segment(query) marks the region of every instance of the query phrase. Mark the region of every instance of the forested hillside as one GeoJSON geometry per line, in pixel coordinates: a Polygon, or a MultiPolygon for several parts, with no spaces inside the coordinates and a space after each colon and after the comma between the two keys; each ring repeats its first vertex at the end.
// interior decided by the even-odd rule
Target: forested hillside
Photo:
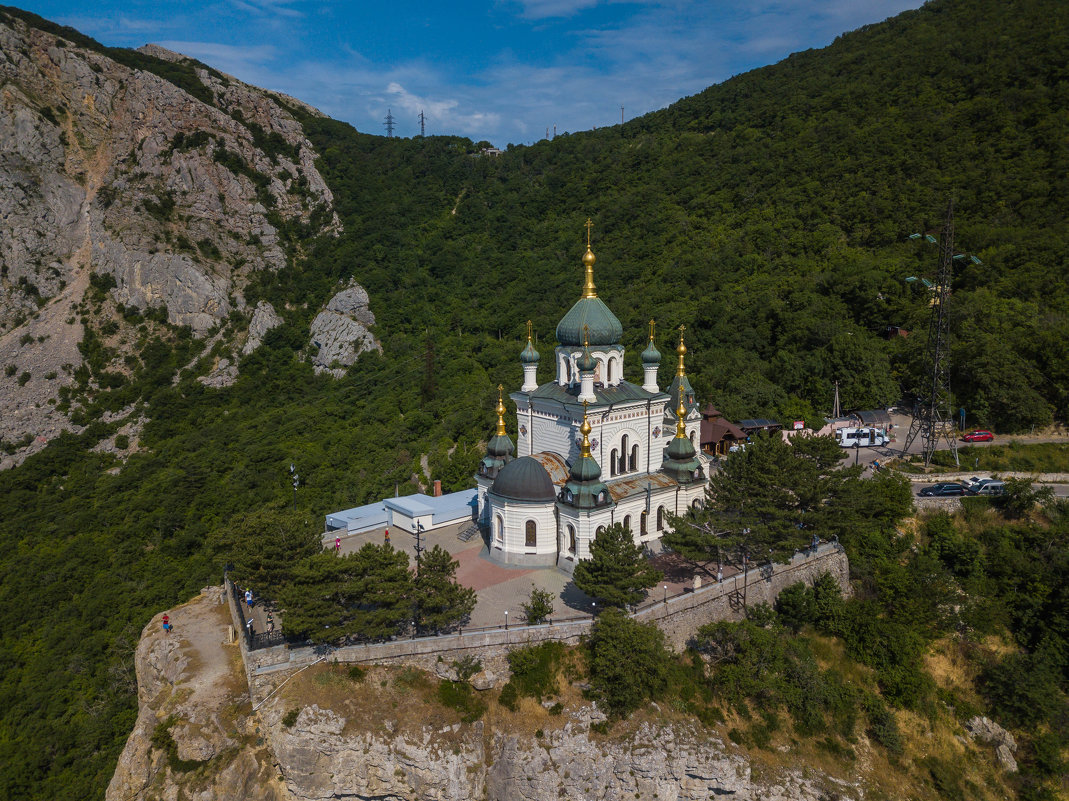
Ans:
{"type": "Polygon", "coordinates": [[[123,461],[90,449],[115,427],[100,415],[81,436],[65,435],[0,480],[0,797],[49,799],[100,798],[136,712],[131,653],[150,615],[221,579],[220,533],[253,510],[292,504],[288,465],[299,468],[298,506],[315,525],[324,513],[415,489],[421,454],[448,489],[467,486],[492,422],[493,386],[518,387],[524,322],[533,319],[546,381],[555,324],[580,293],[583,220],[593,218],[597,290],[623,322],[632,379],[649,318],[657,318],[663,352],[673,327],[687,325],[690,376],[699,394],[733,417],[772,415],[814,418],[830,410],[832,381],[839,380],[845,408],[895,403],[915,385],[929,298],[903,278],[933,275],[937,253],[907,241],[909,233],[937,230],[953,198],[958,249],[981,257],[956,276],[952,298],[952,385],[972,421],[1011,433],[1069,415],[1069,282],[1066,268],[1069,161],[1069,7],[1058,1],[942,1],[735,79],[620,127],[566,136],[485,158],[464,138],[384,139],[292,109],[317,151],[345,233],[299,244],[305,258],[279,272],[260,273],[245,297],[269,299],[287,318],[243,364],[235,386],[212,390],[195,381],[209,360],[178,374],[191,353],[183,337],[153,341],[137,395],[148,420],[138,451],[123,461]],[[304,355],[309,321],[325,299],[352,276],[368,290],[384,352],[366,354],[341,381],[315,374],[304,355]],[[888,324],[917,332],[906,339],[885,339],[888,324]]]}

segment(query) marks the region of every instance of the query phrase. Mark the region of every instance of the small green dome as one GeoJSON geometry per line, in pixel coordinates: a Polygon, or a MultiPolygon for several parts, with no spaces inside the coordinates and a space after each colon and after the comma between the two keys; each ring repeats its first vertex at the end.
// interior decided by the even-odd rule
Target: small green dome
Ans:
{"type": "Polygon", "coordinates": [[[650,365],[659,364],[661,360],[661,354],[655,347],[653,339],[651,338],[647,347],[642,353],[641,357],[643,364],[650,365]]]}
{"type": "Polygon", "coordinates": [[[489,442],[487,448],[488,455],[495,457],[500,457],[511,456],[514,450],[514,445],[509,436],[507,435],[495,435],[489,442]]]}
{"type": "Polygon", "coordinates": [[[593,482],[598,480],[601,475],[601,469],[596,460],[591,456],[580,456],[572,465],[570,471],[570,476],[573,481],[578,482],[593,482]]]}
{"type": "Polygon", "coordinates": [[[557,340],[561,345],[578,347],[584,345],[584,336],[589,335],[589,345],[612,345],[619,344],[623,331],[621,323],[601,299],[596,297],[583,297],[575,303],[558,324],[556,331],[557,340]]]}
{"type": "Polygon", "coordinates": [[[695,457],[695,449],[693,444],[688,437],[674,437],[667,448],[668,457],[675,461],[689,461],[695,457]]]}
{"type": "Polygon", "coordinates": [[[539,361],[539,353],[534,348],[531,340],[529,338],[526,346],[522,352],[521,351],[520,359],[523,364],[537,364],[539,361]]]}
{"type": "Polygon", "coordinates": [[[581,372],[595,372],[598,363],[586,348],[576,364],[581,372]]]}

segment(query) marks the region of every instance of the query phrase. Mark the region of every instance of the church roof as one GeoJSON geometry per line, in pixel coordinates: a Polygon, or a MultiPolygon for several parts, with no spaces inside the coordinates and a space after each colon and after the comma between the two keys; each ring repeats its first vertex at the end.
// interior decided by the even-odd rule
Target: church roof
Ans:
{"type": "Polygon", "coordinates": [[[512,500],[532,502],[555,501],[556,491],[549,474],[539,461],[529,456],[524,456],[510,462],[500,470],[490,490],[495,495],[512,500]]]}
{"type": "MultiPolygon", "coordinates": [[[[594,393],[597,399],[589,406],[594,407],[616,404],[629,401],[646,401],[651,399],[663,402],[668,396],[664,393],[650,393],[639,386],[626,381],[622,381],[614,386],[594,386],[594,393]]],[[[580,390],[580,386],[563,387],[554,381],[540,386],[530,394],[531,399],[550,399],[568,406],[574,405],[578,407],[582,406],[577,399],[580,390]]]]}
{"type": "Polygon", "coordinates": [[[584,345],[584,336],[589,335],[589,344],[593,346],[615,345],[620,343],[623,332],[622,323],[599,297],[581,297],[559,322],[556,331],[557,340],[561,345],[578,347],[584,345]]]}

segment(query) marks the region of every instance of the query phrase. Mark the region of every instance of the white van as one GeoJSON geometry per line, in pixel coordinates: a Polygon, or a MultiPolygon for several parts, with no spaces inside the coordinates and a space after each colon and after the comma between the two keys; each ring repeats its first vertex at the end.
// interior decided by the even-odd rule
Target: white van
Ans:
{"type": "Polygon", "coordinates": [[[885,430],[874,428],[843,428],[836,431],[836,438],[840,446],[846,448],[880,446],[888,444],[890,439],[885,430]]]}

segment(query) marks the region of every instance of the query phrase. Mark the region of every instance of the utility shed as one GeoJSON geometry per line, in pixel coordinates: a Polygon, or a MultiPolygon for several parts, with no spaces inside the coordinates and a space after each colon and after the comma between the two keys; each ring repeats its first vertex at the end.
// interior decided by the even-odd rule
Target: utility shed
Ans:
{"type": "Polygon", "coordinates": [[[739,421],[738,427],[749,436],[760,431],[774,432],[782,429],[782,424],[774,420],[763,418],[747,419],[739,421]]]}
{"type": "Polygon", "coordinates": [[[418,494],[388,499],[375,503],[326,515],[326,532],[343,530],[349,535],[387,528],[397,528],[407,531],[414,531],[419,527],[424,531],[430,531],[459,522],[473,521],[476,502],[476,494],[474,489],[438,496],[418,494]]]}

